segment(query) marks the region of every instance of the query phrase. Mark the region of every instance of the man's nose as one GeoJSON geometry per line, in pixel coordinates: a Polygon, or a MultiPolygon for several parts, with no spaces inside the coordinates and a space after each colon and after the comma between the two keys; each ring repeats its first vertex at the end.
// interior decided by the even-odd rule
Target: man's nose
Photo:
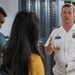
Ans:
{"type": "Polygon", "coordinates": [[[65,16],[69,16],[69,14],[67,12],[65,16]]]}

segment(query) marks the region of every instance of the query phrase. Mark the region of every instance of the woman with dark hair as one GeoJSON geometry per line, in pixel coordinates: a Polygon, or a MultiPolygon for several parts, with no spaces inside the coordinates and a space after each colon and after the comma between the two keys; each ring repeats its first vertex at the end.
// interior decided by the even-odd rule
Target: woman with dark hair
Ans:
{"type": "Polygon", "coordinates": [[[39,35],[39,20],[36,14],[32,12],[23,11],[19,11],[21,12],[18,12],[14,20],[11,31],[10,37],[8,42],[7,43],[6,48],[4,52],[4,64],[8,65],[7,66],[11,71],[12,75],[45,75],[44,59],[40,51],[40,49],[38,45],[39,35]]]}

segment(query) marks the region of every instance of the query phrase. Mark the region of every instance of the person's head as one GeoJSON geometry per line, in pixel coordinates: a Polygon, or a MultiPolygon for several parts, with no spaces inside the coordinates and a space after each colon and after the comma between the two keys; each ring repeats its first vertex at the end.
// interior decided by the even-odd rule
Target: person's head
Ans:
{"type": "MultiPolygon", "coordinates": [[[[21,42],[25,44],[26,43],[29,42],[29,45],[32,45],[32,43],[36,43],[35,44],[38,42],[39,36],[39,20],[36,14],[32,12],[26,11],[22,11],[18,12],[14,20],[12,27],[10,38],[11,38],[17,41],[17,44],[19,40],[20,42],[23,41],[25,42],[21,42]],[[14,34],[14,35],[13,36],[13,34],[14,34]],[[17,35],[16,36],[16,34],[17,34],[17,35]],[[16,38],[17,38],[17,39],[16,40],[16,38]],[[26,41],[27,41],[28,42],[26,42],[26,41]]],[[[34,46],[34,45],[33,45],[33,46],[34,46]]]]}
{"type": "Polygon", "coordinates": [[[0,8],[0,27],[1,29],[2,25],[5,21],[5,17],[7,17],[7,13],[5,11],[1,6],[0,8]]]}
{"type": "Polygon", "coordinates": [[[75,8],[73,4],[72,4],[67,3],[63,5],[61,12],[61,16],[64,24],[73,24],[75,16],[75,8]]]}
{"type": "Polygon", "coordinates": [[[10,67],[12,67],[15,74],[16,75],[28,75],[29,70],[29,66],[31,62],[30,59],[30,55],[33,53],[40,55],[42,59],[42,57],[40,53],[38,44],[39,36],[39,19],[35,13],[31,12],[23,11],[19,11],[21,12],[18,12],[14,20],[11,31],[10,37],[6,47],[7,47],[5,51],[4,58],[4,63],[6,63],[10,69],[10,67]]]}

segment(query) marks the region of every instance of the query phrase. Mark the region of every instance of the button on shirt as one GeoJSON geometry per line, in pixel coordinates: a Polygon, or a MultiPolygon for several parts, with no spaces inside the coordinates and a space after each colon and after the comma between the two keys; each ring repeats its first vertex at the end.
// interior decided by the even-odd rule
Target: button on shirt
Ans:
{"type": "Polygon", "coordinates": [[[54,59],[56,62],[56,64],[53,68],[54,75],[67,75],[66,69],[65,65],[68,64],[70,63],[68,62],[75,62],[75,25],[73,25],[71,29],[70,29],[68,33],[66,32],[62,26],[60,26],[60,27],[53,30],[46,43],[45,46],[48,46],[50,38],[51,36],[52,38],[52,42],[56,50],[54,57],[54,59]]]}

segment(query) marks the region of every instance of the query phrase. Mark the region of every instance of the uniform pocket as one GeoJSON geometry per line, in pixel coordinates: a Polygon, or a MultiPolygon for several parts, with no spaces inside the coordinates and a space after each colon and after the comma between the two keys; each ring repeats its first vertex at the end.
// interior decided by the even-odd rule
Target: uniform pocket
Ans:
{"type": "Polygon", "coordinates": [[[75,45],[75,38],[72,38],[72,43],[74,43],[75,45]]]}
{"type": "Polygon", "coordinates": [[[70,59],[75,60],[75,38],[72,38],[71,41],[71,45],[70,43],[69,50],[70,52],[69,53],[70,59]]]}
{"type": "Polygon", "coordinates": [[[75,38],[72,38],[72,48],[75,49],[75,38]]]}
{"type": "Polygon", "coordinates": [[[67,71],[75,70],[75,62],[69,62],[67,67],[67,71]]]}
{"type": "Polygon", "coordinates": [[[54,45],[56,50],[60,50],[61,46],[61,39],[55,39],[54,41],[54,45]]]}

